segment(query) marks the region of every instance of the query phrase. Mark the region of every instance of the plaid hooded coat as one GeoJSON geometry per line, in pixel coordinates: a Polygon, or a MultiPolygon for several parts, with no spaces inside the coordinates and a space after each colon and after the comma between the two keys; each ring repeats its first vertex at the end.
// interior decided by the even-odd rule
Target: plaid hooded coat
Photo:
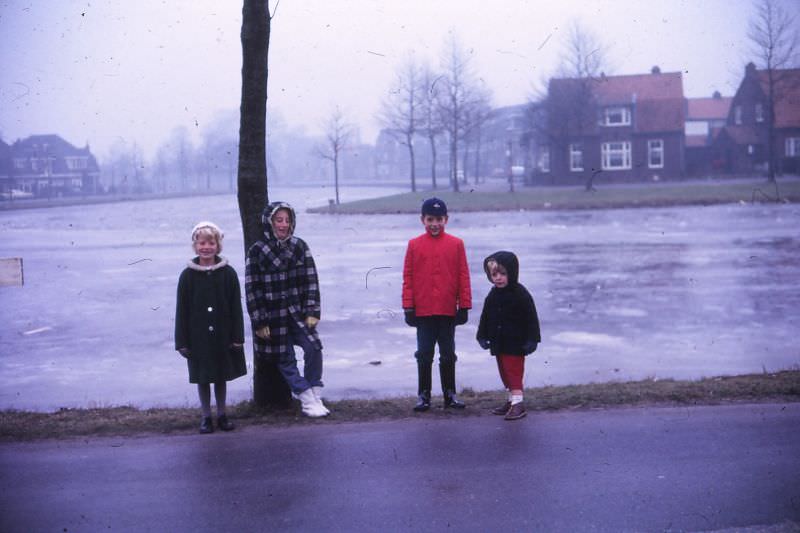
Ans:
{"type": "Polygon", "coordinates": [[[289,333],[289,326],[293,321],[317,348],[323,349],[318,333],[305,325],[305,319],[310,316],[320,319],[320,294],[315,262],[306,243],[294,235],[296,216],[294,209],[286,202],[274,202],[267,205],[262,214],[264,237],[250,247],[246,258],[245,285],[247,307],[254,332],[267,325],[270,330],[270,338],[265,340],[254,334],[255,356],[270,360],[293,360],[295,356],[289,333]],[[272,218],[279,209],[287,209],[291,217],[291,232],[289,238],[282,241],[276,239],[272,225],[272,218]]]}

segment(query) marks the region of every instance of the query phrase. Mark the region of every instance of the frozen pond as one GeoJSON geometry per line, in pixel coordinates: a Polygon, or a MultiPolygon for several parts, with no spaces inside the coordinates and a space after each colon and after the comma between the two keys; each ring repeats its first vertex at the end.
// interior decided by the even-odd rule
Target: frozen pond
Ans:
{"type": "MultiPolygon", "coordinates": [[[[457,329],[458,386],[479,389],[500,388],[494,361],[474,341],[478,313],[490,286],[482,271],[482,258],[497,249],[516,251],[521,261],[520,279],[534,295],[542,322],[543,345],[528,361],[527,386],[652,378],[689,378],[798,368],[800,349],[796,336],[800,305],[800,207],[794,205],[729,205],[704,207],[565,212],[453,213],[447,230],[465,240],[471,269],[475,310],[468,324],[457,329]]],[[[0,408],[48,409],[129,404],[140,406],[197,404],[195,387],[189,384],[184,360],[172,350],[176,278],[191,255],[188,232],[201,218],[216,221],[227,233],[224,252],[244,280],[243,246],[235,196],[221,196],[0,212],[0,257],[24,258],[25,287],[0,287],[0,408]]],[[[325,348],[325,381],[331,398],[406,395],[416,393],[415,332],[403,324],[400,303],[402,262],[407,240],[423,231],[418,218],[408,215],[364,216],[300,215],[297,233],[311,245],[320,274],[323,314],[319,328],[325,348]]],[[[327,203],[331,191],[308,188],[271,192],[271,199],[287,199],[300,208],[327,203]]],[[[251,396],[251,374],[228,386],[232,402],[251,396]]],[[[396,192],[388,189],[343,190],[343,200],[396,192]]]]}

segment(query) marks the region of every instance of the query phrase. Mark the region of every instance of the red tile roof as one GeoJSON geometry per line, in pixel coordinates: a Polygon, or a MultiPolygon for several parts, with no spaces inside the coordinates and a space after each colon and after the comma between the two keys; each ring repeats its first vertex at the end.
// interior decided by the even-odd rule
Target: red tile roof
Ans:
{"type": "MultiPolygon", "coordinates": [[[[683,130],[685,118],[685,107],[682,83],[682,76],[680,72],[664,73],[658,73],[614,76],[602,76],[592,79],[592,91],[598,105],[602,107],[617,105],[634,105],[634,132],[662,132],[683,130]]],[[[574,78],[557,78],[550,81],[549,90],[551,94],[573,94],[577,92],[579,80],[574,78]]]]}
{"type": "Polygon", "coordinates": [[[709,98],[693,98],[687,99],[687,120],[716,120],[714,119],[723,120],[727,119],[733,97],[711,97],[709,98]]]}
{"type": "MultiPolygon", "coordinates": [[[[796,127],[800,127],[800,69],[776,69],[773,73],[775,85],[776,102],[775,109],[775,127],[779,128],[796,127]]],[[[764,70],[757,71],[758,78],[765,95],[768,95],[769,86],[768,75],[768,71],[764,70]]]]}

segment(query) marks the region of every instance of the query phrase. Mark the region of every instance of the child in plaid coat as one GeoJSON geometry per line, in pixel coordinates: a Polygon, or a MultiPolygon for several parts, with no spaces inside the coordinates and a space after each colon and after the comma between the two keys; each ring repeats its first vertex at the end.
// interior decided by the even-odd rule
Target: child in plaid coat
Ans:
{"type": "Polygon", "coordinates": [[[326,416],[330,412],[321,401],[322,379],[322,344],[316,329],[320,316],[320,293],[315,263],[307,243],[294,235],[296,224],[296,212],[287,202],[274,202],[267,205],[262,214],[263,237],[251,246],[247,254],[245,283],[247,307],[254,333],[255,357],[274,361],[294,394],[300,399],[303,413],[310,417],[326,416]],[[304,373],[300,375],[294,349],[295,344],[304,351],[304,373]]]}

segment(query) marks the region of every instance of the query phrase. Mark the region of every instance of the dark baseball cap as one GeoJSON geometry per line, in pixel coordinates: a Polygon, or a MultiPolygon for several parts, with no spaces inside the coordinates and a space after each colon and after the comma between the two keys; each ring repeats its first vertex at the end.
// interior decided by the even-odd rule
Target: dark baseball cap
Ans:
{"type": "Polygon", "coordinates": [[[444,201],[435,197],[427,199],[423,202],[421,210],[422,215],[443,216],[447,216],[447,207],[444,201]]]}

